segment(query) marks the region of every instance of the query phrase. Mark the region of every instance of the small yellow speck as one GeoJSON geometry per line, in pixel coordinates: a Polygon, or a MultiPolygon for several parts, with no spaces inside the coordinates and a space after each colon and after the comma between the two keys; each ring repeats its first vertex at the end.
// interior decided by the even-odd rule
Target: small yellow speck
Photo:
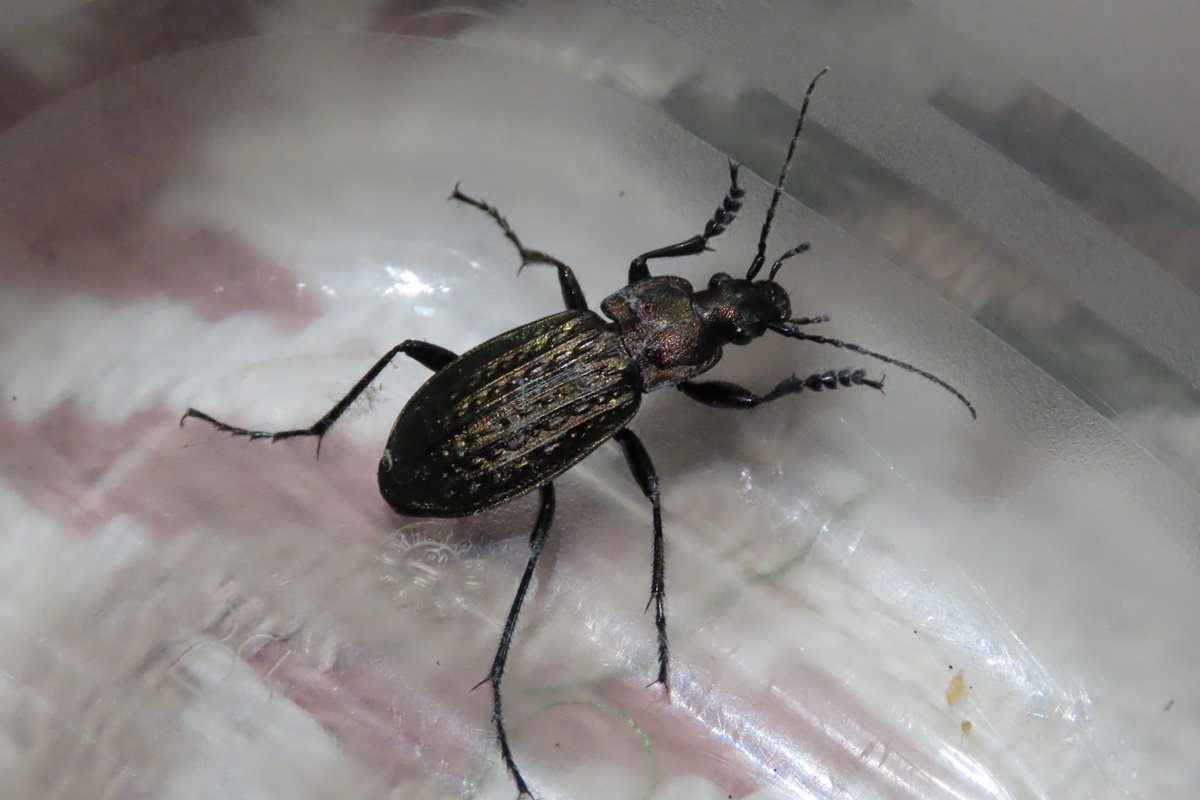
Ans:
{"type": "Polygon", "coordinates": [[[955,705],[962,697],[965,691],[964,678],[964,672],[960,670],[956,673],[947,686],[946,695],[947,702],[951,706],[955,705]]]}

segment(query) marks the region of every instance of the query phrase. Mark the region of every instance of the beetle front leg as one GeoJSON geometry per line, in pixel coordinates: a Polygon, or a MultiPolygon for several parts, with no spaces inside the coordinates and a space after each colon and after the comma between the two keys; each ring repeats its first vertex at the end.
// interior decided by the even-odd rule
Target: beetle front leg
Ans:
{"type": "Polygon", "coordinates": [[[668,698],[670,693],[669,676],[669,652],[666,622],[665,595],[665,546],[662,523],[660,491],[657,475],[649,455],[639,438],[629,428],[624,428],[613,437],[623,449],[631,471],[639,486],[652,505],[653,531],[653,552],[651,597],[647,604],[647,610],[651,602],[655,604],[658,641],[658,655],[659,667],[657,679],[653,683],[661,684],[668,698]]]}
{"type": "Polygon", "coordinates": [[[470,205],[485,212],[498,224],[505,236],[516,248],[521,259],[518,272],[530,265],[547,265],[556,267],[563,299],[568,310],[587,310],[587,304],[584,294],[571,267],[556,258],[538,250],[527,248],[523,245],[507,221],[494,206],[464,194],[457,183],[450,198],[470,205]]]}
{"type": "Polygon", "coordinates": [[[476,684],[475,688],[485,683],[491,683],[493,702],[493,719],[503,760],[519,791],[519,797],[533,797],[516,764],[510,748],[503,720],[500,687],[511,642],[518,618],[538,560],[543,550],[551,528],[555,506],[555,494],[552,482],[541,486],[541,506],[529,541],[530,550],[526,566],[504,626],[488,677],[476,684]]]}
{"type": "Polygon", "coordinates": [[[729,163],[730,177],[730,186],[721,204],[706,225],[702,234],[693,237],[687,240],[642,254],[631,262],[628,275],[628,284],[651,277],[646,263],[651,259],[677,257],[700,254],[706,250],[708,240],[721,234],[734,219],[741,208],[745,190],[738,186],[737,181],[739,165],[731,159],[729,163]]]}
{"type": "Polygon", "coordinates": [[[678,383],[675,387],[692,399],[714,408],[750,409],[788,395],[809,391],[816,391],[861,385],[883,391],[883,378],[878,381],[866,378],[864,370],[843,369],[839,371],[828,371],[811,375],[805,378],[791,377],[782,381],[765,395],[759,395],[737,384],[722,381],[684,382],[678,383]]]}
{"type": "Polygon", "coordinates": [[[400,353],[405,354],[432,370],[437,371],[455,359],[457,355],[451,351],[431,343],[415,340],[407,340],[393,348],[372,367],[329,412],[308,428],[273,432],[240,428],[217,420],[204,412],[189,408],[180,419],[180,427],[189,418],[196,418],[208,422],[219,430],[235,436],[246,436],[252,440],[267,439],[273,442],[293,438],[308,436],[317,436],[317,454],[318,458],[323,436],[391,361],[400,353]]]}

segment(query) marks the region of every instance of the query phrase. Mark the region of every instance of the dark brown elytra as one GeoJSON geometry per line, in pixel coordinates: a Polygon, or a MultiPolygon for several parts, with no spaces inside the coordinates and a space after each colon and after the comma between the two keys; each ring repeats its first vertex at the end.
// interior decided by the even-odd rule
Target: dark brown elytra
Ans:
{"type": "Polygon", "coordinates": [[[190,408],[180,421],[197,417],[230,434],[274,441],[298,437],[316,437],[318,456],[323,435],[400,352],[436,372],[413,396],[395,421],[379,466],[378,479],[382,497],[401,515],[455,518],[477,513],[538,489],[541,507],[530,539],[530,554],[505,624],[489,674],[480,684],[491,683],[494,722],[502,758],[522,797],[532,797],[510,749],[502,714],[500,685],[513,632],[536,565],[550,531],[555,505],[553,479],[611,438],[622,447],[636,482],[651,503],[653,531],[651,601],[655,606],[658,646],[657,682],[669,693],[669,655],[665,612],[664,545],[658,477],[645,447],[627,426],[639,409],[642,394],[672,385],[689,398],[716,408],[747,409],[796,393],[862,385],[882,391],[883,380],[868,379],[862,369],[841,369],[787,378],[763,395],[729,382],[692,380],[719,362],[724,344],[745,345],[769,331],[794,339],[830,345],[875,358],[921,376],[953,393],[975,417],[974,406],[956,389],[928,371],[854,344],[803,332],[801,328],[827,321],[828,317],[793,317],[788,293],[774,281],[784,261],[809,249],[807,241],[785,252],[770,266],[767,279],[756,279],[764,264],[767,239],[813,91],[824,69],[809,84],[762,228],[757,251],[744,279],[717,272],[699,292],[683,277],[651,277],[647,261],[698,254],[734,220],[745,192],[738,184],[738,164],[730,162],[728,192],[700,235],[641,255],[630,263],[627,285],[601,302],[605,318],[589,309],[571,267],[546,253],[526,248],[497,209],[454,188],[451,198],[489,214],[518,251],[522,266],[545,265],[556,268],[567,310],[508,331],[459,356],[434,344],[408,339],[385,354],[326,415],[309,428],[274,432],[241,429],[190,408]]]}

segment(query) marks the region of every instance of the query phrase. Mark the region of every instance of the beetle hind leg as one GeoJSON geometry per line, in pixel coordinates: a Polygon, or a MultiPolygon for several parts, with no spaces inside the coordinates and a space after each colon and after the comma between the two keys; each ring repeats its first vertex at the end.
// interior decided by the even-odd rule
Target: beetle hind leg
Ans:
{"type": "Polygon", "coordinates": [[[632,473],[639,486],[652,505],[653,531],[653,553],[651,595],[647,605],[654,604],[658,643],[658,675],[650,685],[661,684],[668,698],[670,694],[669,673],[669,651],[666,621],[665,594],[665,544],[663,532],[659,484],[656,472],[648,453],[639,438],[628,428],[624,428],[614,436],[624,452],[632,473]]]}
{"type": "Polygon", "coordinates": [[[276,432],[242,428],[222,422],[205,413],[190,407],[180,419],[180,427],[189,418],[200,419],[212,425],[218,430],[237,436],[243,436],[252,440],[267,439],[273,442],[287,439],[311,436],[317,438],[317,457],[324,436],[332,426],[398,354],[403,353],[436,372],[457,357],[452,351],[430,343],[416,340],[407,340],[389,351],[366,373],[334,407],[310,427],[276,432]]]}
{"type": "Polygon", "coordinates": [[[525,247],[504,216],[493,206],[486,202],[469,196],[461,192],[457,183],[449,198],[470,205],[489,215],[501,229],[504,235],[516,248],[521,259],[518,272],[531,265],[542,265],[553,266],[557,271],[563,299],[568,310],[587,310],[587,304],[584,294],[571,267],[560,260],[541,251],[525,247]]]}
{"type": "Polygon", "coordinates": [[[517,766],[510,747],[502,715],[501,683],[515,627],[537,563],[548,537],[552,524],[555,506],[555,496],[553,483],[547,483],[540,488],[541,503],[537,519],[529,541],[530,550],[527,563],[505,623],[489,674],[473,688],[490,682],[493,696],[493,719],[504,765],[512,776],[519,793],[518,799],[533,796],[517,766]]]}

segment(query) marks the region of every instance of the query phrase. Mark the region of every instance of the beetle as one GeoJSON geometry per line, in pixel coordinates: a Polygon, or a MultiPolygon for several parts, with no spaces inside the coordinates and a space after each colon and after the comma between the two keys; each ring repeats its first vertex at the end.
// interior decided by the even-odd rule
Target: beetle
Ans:
{"type": "Polygon", "coordinates": [[[783,262],[810,249],[806,241],[782,253],[760,280],[770,229],[815,87],[827,68],[810,81],[765,217],[756,252],[744,279],[718,271],[700,291],[681,277],[650,275],[648,261],[700,254],[736,218],[746,191],[738,184],[739,164],[729,163],[729,189],[699,235],[640,255],[630,263],[627,285],[600,303],[606,319],[589,308],[571,266],[541,251],[527,248],[495,207],[454,188],[450,198],[486,213],[518,251],[521,269],[532,264],[555,268],[566,310],[507,331],[460,355],[425,341],[407,340],[389,350],[326,415],[308,428],[273,432],[234,427],[190,407],[179,422],[195,417],[235,436],[274,441],[315,436],[318,450],[327,431],[397,355],[403,354],[434,371],[397,416],[380,461],[377,480],[383,498],[399,514],[422,517],[458,517],[480,513],[537,489],[541,504],[529,542],[529,555],[487,676],[475,687],[491,683],[494,726],[503,761],[521,797],[533,797],[510,749],[502,714],[501,681],[518,616],[551,527],[555,506],[554,479],[611,438],[621,447],[635,480],[652,507],[653,549],[650,603],[654,604],[658,654],[656,679],[669,699],[669,654],[665,602],[665,554],[659,481],[649,453],[629,426],[645,393],[672,386],[691,399],[715,408],[748,409],[800,392],[861,386],[883,391],[883,379],[869,379],[863,369],[832,370],[784,380],[762,395],[730,382],[692,380],[717,364],[726,345],[745,345],[770,331],[793,339],[840,347],[900,367],[948,390],[976,417],[974,406],[961,392],[932,373],[858,345],[801,331],[829,317],[793,317],[788,293],[775,281],[783,262]]]}

